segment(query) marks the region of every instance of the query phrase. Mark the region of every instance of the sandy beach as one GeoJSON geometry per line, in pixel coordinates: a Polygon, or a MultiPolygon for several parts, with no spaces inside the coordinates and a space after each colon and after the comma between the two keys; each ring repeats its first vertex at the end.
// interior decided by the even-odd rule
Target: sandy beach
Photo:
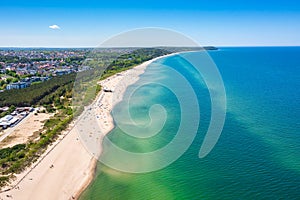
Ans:
{"type": "Polygon", "coordinates": [[[137,81],[139,77],[146,70],[147,65],[162,57],[159,57],[143,63],[129,70],[119,73],[100,82],[103,88],[109,88],[114,92],[107,92],[101,91],[94,102],[89,106],[85,110],[79,118],[71,123],[68,129],[64,132],[56,142],[50,146],[44,154],[29,168],[22,173],[17,175],[15,180],[6,188],[2,190],[9,190],[0,193],[0,199],[34,200],[47,199],[51,200],[66,199],[77,199],[82,191],[87,187],[92,180],[97,162],[96,158],[101,154],[101,143],[103,136],[113,129],[114,126],[112,117],[110,113],[113,107],[117,102],[122,100],[123,95],[127,87],[137,81]],[[95,120],[98,124],[96,132],[95,127],[89,132],[85,129],[85,134],[81,133],[83,127],[92,127],[88,123],[95,120]],[[92,142],[84,141],[88,138],[92,142]],[[118,86],[118,90],[114,90],[116,86],[118,86]]]}
{"type": "Polygon", "coordinates": [[[30,137],[36,138],[38,136],[34,136],[37,134],[42,130],[44,123],[46,120],[51,118],[54,114],[52,112],[51,114],[47,113],[38,113],[36,116],[35,114],[31,112],[28,116],[17,125],[3,131],[3,135],[8,135],[1,141],[0,142],[0,148],[12,147],[13,146],[17,144],[24,143],[28,141],[30,137]]]}

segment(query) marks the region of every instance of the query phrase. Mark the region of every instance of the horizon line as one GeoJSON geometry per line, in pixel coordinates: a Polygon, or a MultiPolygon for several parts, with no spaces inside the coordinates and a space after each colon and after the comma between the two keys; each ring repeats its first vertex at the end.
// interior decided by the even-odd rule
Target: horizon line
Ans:
{"type": "Polygon", "coordinates": [[[300,47],[300,45],[215,45],[204,45],[202,46],[156,46],[150,47],[144,46],[146,47],[128,46],[124,46],[116,47],[118,46],[110,47],[101,47],[83,46],[76,46],[72,47],[68,46],[28,46],[0,46],[0,49],[5,48],[32,48],[36,49],[43,48],[53,49],[57,48],[66,49],[71,49],[78,48],[76,49],[85,48],[93,49],[98,48],[160,48],[158,47],[182,48],[188,47],[189,48],[193,48],[212,47],[220,48],[233,47],[300,47]]]}

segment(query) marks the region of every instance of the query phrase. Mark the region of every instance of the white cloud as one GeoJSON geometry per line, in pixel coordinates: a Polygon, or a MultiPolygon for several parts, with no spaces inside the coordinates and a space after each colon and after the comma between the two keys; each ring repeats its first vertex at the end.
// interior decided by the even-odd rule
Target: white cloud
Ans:
{"type": "Polygon", "coordinates": [[[62,29],[57,25],[50,25],[49,28],[52,29],[62,29]]]}

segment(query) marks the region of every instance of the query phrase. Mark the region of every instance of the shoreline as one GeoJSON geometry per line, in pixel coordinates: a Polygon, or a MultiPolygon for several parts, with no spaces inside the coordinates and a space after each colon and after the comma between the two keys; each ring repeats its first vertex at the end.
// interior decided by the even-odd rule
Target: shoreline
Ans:
{"type": "Polygon", "coordinates": [[[74,195],[73,194],[74,199],[79,199],[79,198],[81,195],[87,188],[90,184],[94,178],[96,173],[97,164],[98,160],[96,158],[92,158],[91,163],[90,161],[89,172],[90,172],[88,177],[87,178],[87,179],[80,188],[76,191],[74,195]]]}
{"type": "Polygon", "coordinates": [[[101,153],[102,138],[111,131],[114,127],[111,111],[116,103],[122,100],[125,91],[128,86],[133,84],[139,80],[141,74],[143,74],[149,64],[159,59],[179,53],[172,53],[152,59],[130,69],[114,75],[100,82],[103,88],[108,87],[114,91],[116,86],[122,85],[122,89],[116,94],[101,91],[93,102],[78,119],[70,123],[69,127],[59,137],[56,142],[49,146],[43,155],[30,167],[20,174],[16,174],[16,179],[11,182],[8,187],[5,187],[0,194],[0,199],[41,199],[46,196],[49,199],[78,199],[82,193],[89,186],[93,179],[95,174],[98,160],[95,157],[85,146],[79,138],[80,137],[79,130],[77,126],[84,115],[91,117],[96,117],[90,114],[88,110],[92,109],[99,116],[98,125],[103,134],[95,141],[100,142],[100,149],[97,142],[97,155],[101,153]],[[112,95],[116,95],[117,101],[113,102],[112,95]],[[125,77],[130,77],[129,81],[123,82],[125,77]]]}
{"type": "MultiPolygon", "coordinates": [[[[103,88],[103,86],[107,86],[114,91],[117,85],[118,87],[118,91],[116,99],[113,103],[112,100],[113,95],[110,95],[109,100],[111,100],[110,104],[108,104],[109,108],[108,111],[109,122],[109,126],[108,130],[104,131],[104,135],[106,135],[110,133],[113,129],[115,126],[113,119],[111,115],[111,112],[113,108],[118,102],[122,101],[124,94],[126,91],[127,87],[135,83],[140,79],[140,75],[142,75],[145,71],[149,64],[159,59],[175,55],[181,53],[179,52],[177,53],[173,53],[157,57],[136,66],[128,70],[121,72],[110,77],[102,81],[100,81],[100,84],[103,88]],[[117,76],[123,76],[122,80],[119,82],[113,85],[113,87],[112,88],[110,84],[106,84],[110,78],[112,78],[116,77],[117,76]],[[126,82],[123,81],[126,79],[126,82]]],[[[88,187],[92,182],[94,178],[94,176],[96,172],[97,164],[98,160],[96,158],[96,162],[91,164],[90,169],[91,167],[92,174],[86,182],[82,187],[76,194],[75,199],[78,199],[82,194],[88,187]]],[[[99,97],[95,101],[96,104],[101,104],[101,100],[103,103],[103,95],[105,94],[99,94],[99,97]]],[[[99,126],[103,126],[103,124],[99,124],[99,126]]],[[[100,152],[99,156],[102,153],[100,152]]]]}

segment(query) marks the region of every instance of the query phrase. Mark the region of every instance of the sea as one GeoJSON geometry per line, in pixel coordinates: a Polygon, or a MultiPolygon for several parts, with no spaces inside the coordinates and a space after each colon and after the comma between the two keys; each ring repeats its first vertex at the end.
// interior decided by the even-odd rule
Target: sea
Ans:
{"type": "Polygon", "coordinates": [[[300,47],[222,47],[217,50],[204,52],[187,52],[160,59],[150,64],[137,82],[127,88],[123,100],[115,106],[112,113],[115,120],[115,128],[105,137],[103,158],[98,164],[94,179],[81,196],[80,200],[117,199],[124,200],[151,199],[167,200],[176,199],[250,199],[300,199],[300,58],[300,47]],[[205,140],[210,124],[213,119],[212,114],[213,107],[225,108],[226,116],[222,131],[211,138],[217,142],[205,157],[199,157],[199,151],[205,140]],[[219,95],[212,95],[220,91],[207,82],[206,75],[201,72],[201,65],[207,65],[203,67],[216,67],[223,82],[226,98],[220,98],[216,105],[211,100],[219,95]],[[111,147],[116,147],[132,154],[127,159],[126,154],[118,154],[111,147]],[[146,157],[151,154],[151,159],[134,159],[137,154],[146,157]],[[159,151],[165,147],[169,148],[166,154],[159,151]],[[187,58],[192,58],[198,61],[191,64],[187,58]]]}

